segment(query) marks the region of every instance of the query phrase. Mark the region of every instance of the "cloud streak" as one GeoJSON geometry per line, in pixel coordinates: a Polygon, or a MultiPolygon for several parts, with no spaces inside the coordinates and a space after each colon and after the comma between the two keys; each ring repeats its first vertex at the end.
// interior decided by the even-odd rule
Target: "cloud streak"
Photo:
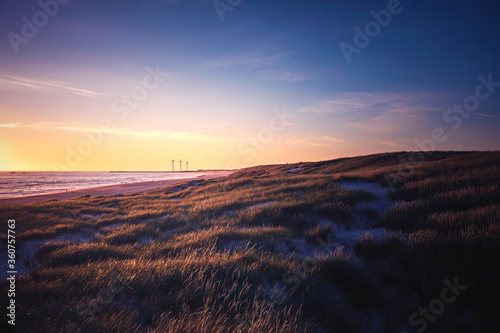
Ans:
{"type": "Polygon", "coordinates": [[[22,123],[20,122],[16,122],[18,123],[4,124],[0,124],[0,128],[14,128],[20,125],[22,123]]]}
{"type": "Polygon", "coordinates": [[[330,99],[318,101],[316,104],[302,108],[297,112],[302,113],[308,113],[329,114],[334,113],[338,114],[355,112],[364,113],[369,112],[373,113],[378,110],[391,112],[408,111],[440,110],[429,105],[429,99],[437,95],[431,92],[413,93],[395,93],[391,92],[373,93],[360,93],[352,92],[350,93],[340,93],[335,95],[330,99]]]}
{"type": "Polygon", "coordinates": [[[206,66],[215,68],[219,68],[242,67],[250,69],[255,69],[269,67],[275,65],[286,58],[295,53],[296,52],[287,52],[267,54],[263,52],[252,51],[252,52],[236,54],[230,54],[219,57],[206,62],[205,63],[206,66]]]}
{"type": "Polygon", "coordinates": [[[92,98],[102,96],[103,94],[77,85],[69,82],[53,80],[43,80],[6,75],[0,76],[0,86],[2,89],[13,90],[38,90],[42,91],[46,90],[63,92],[92,98]]]}
{"type": "Polygon", "coordinates": [[[294,136],[284,142],[291,145],[297,145],[317,147],[326,147],[330,146],[344,142],[344,140],[328,136],[322,135],[324,136],[304,135],[300,135],[298,136],[294,136]]]}
{"type": "Polygon", "coordinates": [[[389,141],[382,141],[380,142],[376,142],[379,144],[391,147],[397,147],[401,145],[395,142],[389,141]]]}
{"type": "Polygon", "coordinates": [[[487,117],[496,118],[500,118],[500,116],[495,115],[491,115],[478,113],[474,113],[475,115],[480,116],[487,117]]]}
{"type": "Polygon", "coordinates": [[[287,71],[281,70],[263,70],[265,71],[260,71],[256,73],[255,77],[258,79],[265,81],[277,81],[294,82],[298,82],[308,80],[308,78],[304,76],[287,71]]]}
{"type": "Polygon", "coordinates": [[[28,124],[19,123],[7,124],[0,124],[0,128],[25,129],[32,130],[47,131],[51,132],[56,131],[77,132],[84,133],[101,132],[107,134],[132,137],[146,139],[167,139],[183,141],[218,143],[234,143],[242,138],[234,138],[236,137],[214,135],[209,133],[192,132],[188,131],[154,130],[124,129],[112,129],[101,130],[79,123],[67,123],[47,122],[28,124]]]}
{"type": "Polygon", "coordinates": [[[381,93],[340,93],[335,95],[328,99],[320,100],[312,105],[304,107],[298,110],[297,113],[322,116],[323,117],[328,115],[336,116],[338,121],[343,123],[345,127],[355,128],[365,132],[384,133],[390,132],[395,133],[409,130],[428,122],[431,115],[439,114],[443,109],[438,106],[443,96],[432,92],[422,92],[418,93],[406,92],[401,93],[387,92],[381,93]]]}

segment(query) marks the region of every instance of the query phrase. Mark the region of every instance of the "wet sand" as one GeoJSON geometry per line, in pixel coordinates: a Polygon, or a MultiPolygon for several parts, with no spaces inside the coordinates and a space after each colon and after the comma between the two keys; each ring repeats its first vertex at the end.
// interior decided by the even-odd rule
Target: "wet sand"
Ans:
{"type": "Polygon", "coordinates": [[[166,180],[130,183],[126,184],[112,185],[61,192],[51,193],[45,194],[11,198],[0,199],[0,206],[4,205],[23,204],[40,201],[52,200],[56,199],[61,200],[76,198],[82,196],[88,195],[93,196],[143,193],[176,184],[194,180],[209,179],[227,176],[235,171],[208,171],[201,176],[194,178],[190,178],[166,180]]]}

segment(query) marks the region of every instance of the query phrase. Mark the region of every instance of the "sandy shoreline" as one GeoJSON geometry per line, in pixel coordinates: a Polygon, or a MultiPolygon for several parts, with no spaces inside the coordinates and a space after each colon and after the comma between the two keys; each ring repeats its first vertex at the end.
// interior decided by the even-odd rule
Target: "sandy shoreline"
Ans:
{"type": "Polygon", "coordinates": [[[34,202],[50,200],[56,199],[61,200],[76,198],[82,196],[88,195],[92,196],[125,194],[140,193],[144,193],[158,188],[198,179],[209,179],[227,176],[235,171],[209,171],[198,177],[193,178],[189,178],[154,181],[130,183],[89,188],[63,192],[59,192],[21,197],[0,199],[0,206],[4,205],[23,204],[34,202]]]}

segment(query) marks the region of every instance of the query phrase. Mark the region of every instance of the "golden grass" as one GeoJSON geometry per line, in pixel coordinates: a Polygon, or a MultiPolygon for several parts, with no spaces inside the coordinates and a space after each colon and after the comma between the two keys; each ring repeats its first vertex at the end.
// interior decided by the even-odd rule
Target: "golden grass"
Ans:
{"type": "MultiPolygon", "coordinates": [[[[369,330],[374,317],[381,321],[387,331],[394,331],[407,320],[409,314],[440,292],[443,279],[458,276],[470,287],[460,300],[449,306],[465,313],[481,313],[482,330],[489,331],[494,314],[486,305],[500,297],[499,281],[500,239],[500,153],[433,152],[390,190],[391,198],[406,201],[387,210],[378,224],[402,232],[381,240],[367,234],[356,242],[354,249],[359,258],[342,253],[339,249],[322,256],[304,258],[281,252],[281,246],[294,238],[313,244],[327,240],[333,230],[317,222],[324,220],[350,225],[356,204],[377,199],[368,192],[347,190],[335,184],[341,180],[363,180],[388,185],[388,180],[399,175],[400,156],[407,159],[410,153],[379,154],[350,159],[247,168],[225,178],[201,182],[196,186],[191,182],[139,195],[126,195],[118,197],[82,197],[71,200],[42,202],[18,206],[0,206],[2,220],[16,218],[19,243],[34,239],[48,239],[63,235],[84,233],[94,236],[92,242],[79,244],[67,241],[46,244],[37,251],[37,267],[28,275],[17,280],[20,330],[34,332],[64,331],[70,321],[84,332],[354,332],[369,330]],[[99,303],[99,297],[125,277],[126,283],[106,304],[99,303]],[[409,297],[418,298],[418,303],[404,304],[409,297]],[[292,168],[299,168],[294,174],[286,171],[292,168]]],[[[467,329],[445,318],[434,327],[442,331],[467,329]]],[[[376,212],[366,208],[362,215],[376,219],[376,212]]],[[[0,292],[4,293],[7,284],[3,281],[0,292]]]]}

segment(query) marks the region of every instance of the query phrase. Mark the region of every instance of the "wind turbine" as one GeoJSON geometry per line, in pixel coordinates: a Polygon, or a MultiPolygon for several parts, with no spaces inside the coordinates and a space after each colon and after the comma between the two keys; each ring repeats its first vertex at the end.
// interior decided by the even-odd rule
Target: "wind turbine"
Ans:
{"type": "Polygon", "coordinates": [[[172,172],[174,172],[174,165],[175,161],[176,160],[172,159],[172,172]]]}
{"type": "Polygon", "coordinates": [[[188,163],[190,162],[186,161],[186,171],[188,171],[188,163]]]}
{"type": "Polygon", "coordinates": [[[182,173],[182,160],[179,160],[180,164],[180,170],[182,173]]]}

